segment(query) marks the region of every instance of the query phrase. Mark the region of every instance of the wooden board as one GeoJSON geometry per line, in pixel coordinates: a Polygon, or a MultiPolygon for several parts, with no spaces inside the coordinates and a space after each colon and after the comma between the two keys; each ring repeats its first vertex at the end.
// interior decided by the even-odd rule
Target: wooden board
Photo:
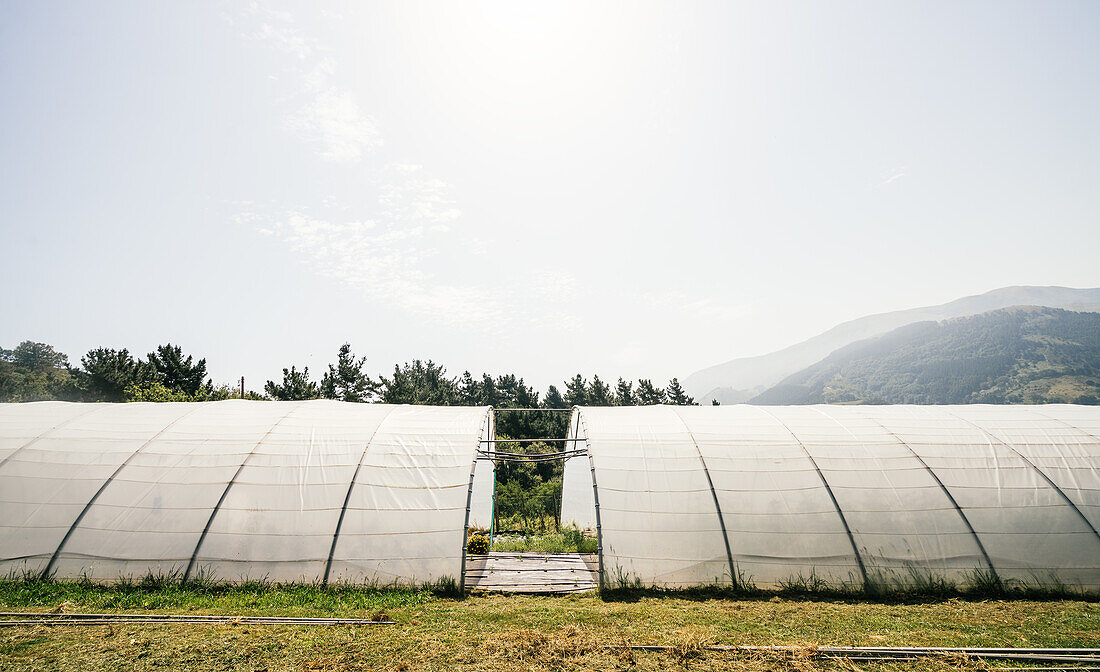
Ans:
{"type": "Polygon", "coordinates": [[[531,593],[568,593],[594,590],[597,586],[597,560],[595,554],[554,554],[532,553],[492,552],[485,555],[468,554],[465,579],[467,588],[474,590],[531,593]]]}

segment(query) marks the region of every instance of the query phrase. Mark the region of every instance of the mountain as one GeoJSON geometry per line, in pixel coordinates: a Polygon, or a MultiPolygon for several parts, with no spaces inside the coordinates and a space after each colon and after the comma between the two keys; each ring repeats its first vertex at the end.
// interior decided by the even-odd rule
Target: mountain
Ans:
{"type": "Polygon", "coordinates": [[[904,326],[883,335],[845,346],[817,363],[789,377],[750,401],[757,404],[857,403],[922,404],[1011,403],[1100,403],[1100,314],[1031,306],[1010,308],[939,322],[922,322],[904,326]]]}
{"type": "Polygon", "coordinates": [[[714,398],[723,403],[735,403],[747,400],[790,375],[817,362],[839,348],[860,340],[883,334],[902,326],[922,321],[950,319],[1014,306],[1031,305],[1094,312],[1100,311],[1100,288],[1082,289],[1059,287],[1015,286],[998,289],[979,295],[965,297],[945,304],[872,315],[842,323],[813,338],[769,354],[737,359],[693,373],[683,381],[684,387],[704,404],[714,398]]]}

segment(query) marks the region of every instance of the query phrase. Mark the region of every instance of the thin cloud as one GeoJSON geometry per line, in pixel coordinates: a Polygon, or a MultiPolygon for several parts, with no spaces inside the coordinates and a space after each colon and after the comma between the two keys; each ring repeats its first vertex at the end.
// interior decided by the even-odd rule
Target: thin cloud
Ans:
{"type": "Polygon", "coordinates": [[[459,219],[462,213],[451,193],[451,186],[445,181],[423,175],[421,165],[396,163],[388,165],[382,172],[388,178],[382,186],[379,204],[384,207],[383,214],[394,220],[430,224],[438,230],[450,230],[449,224],[459,219]]]}
{"type": "Polygon", "coordinates": [[[280,26],[270,23],[262,23],[256,31],[247,36],[252,39],[268,41],[276,46],[281,50],[301,60],[305,60],[313,54],[315,47],[311,42],[297,34],[293,29],[286,26],[280,26]]]}
{"type": "Polygon", "coordinates": [[[331,89],[317,94],[297,112],[288,116],[285,122],[285,128],[300,135],[303,140],[315,146],[318,155],[322,160],[344,163],[357,163],[370,151],[382,145],[382,139],[373,121],[362,113],[359,107],[348,93],[331,89]]]}
{"type": "Polygon", "coordinates": [[[252,2],[237,13],[223,13],[223,17],[228,24],[242,27],[241,37],[246,39],[266,42],[280,51],[299,60],[307,60],[318,50],[317,42],[300,34],[293,25],[294,21],[293,15],[289,12],[273,10],[265,4],[252,2]]]}
{"type": "Polygon", "coordinates": [[[501,324],[508,320],[508,312],[496,294],[475,286],[458,286],[439,282],[423,269],[426,263],[435,253],[432,247],[425,245],[432,233],[423,227],[401,228],[372,221],[331,222],[301,212],[287,211],[279,220],[263,226],[292,249],[314,273],[359,291],[379,303],[395,307],[411,315],[427,318],[448,327],[501,324]]]}
{"type": "Polygon", "coordinates": [[[418,167],[383,172],[399,175],[403,179],[381,185],[373,217],[357,219],[339,219],[339,213],[316,214],[302,209],[292,209],[267,215],[250,210],[239,213],[236,220],[286,244],[314,273],[355,289],[371,299],[420,317],[429,317],[448,326],[501,324],[510,319],[506,294],[474,286],[461,286],[437,281],[426,269],[439,249],[448,247],[454,234],[440,223],[454,221],[459,215],[443,182],[422,176],[418,167]]]}
{"type": "MultiPolygon", "coordinates": [[[[462,212],[450,184],[427,173],[420,164],[394,161],[379,169],[362,166],[362,181],[378,189],[375,200],[350,204],[330,195],[319,207],[289,206],[258,209],[252,204],[237,214],[236,221],[285,244],[313,273],[357,290],[372,300],[447,327],[473,328],[489,334],[519,324],[570,331],[580,328],[579,320],[565,310],[564,301],[575,293],[576,281],[567,272],[533,273],[506,287],[463,284],[438,279],[429,270],[441,250],[465,249],[470,256],[487,255],[489,243],[461,231],[462,212]],[[556,315],[536,314],[528,299],[533,296],[548,299],[556,315]]],[[[292,87],[292,98],[302,102],[284,118],[283,129],[313,148],[319,160],[358,166],[385,141],[373,119],[361,109],[353,94],[332,84],[339,62],[328,48],[296,30],[294,15],[255,3],[229,21],[242,29],[242,37],[263,43],[292,58],[281,77],[292,87]]]]}
{"type": "Polygon", "coordinates": [[[305,99],[299,108],[285,117],[283,127],[314,148],[319,158],[325,161],[352,164],[360,162],[365,155],[384,143],[373,119],[364,113],[351,93],[330,84],[337,65],[326,48],[313,39],[304,35],[296,28],[294,16],[289,12],[273,10],[265,4],[253,3],[229,22],[243,27],[242,37],[260,42],[292,57],[297,63],[288,68],[289,79],[297,83],[296,97],[305,99]]]}
{"type": "Polygon", "coordinates": [[[696,323],[711,326],[736,322],[750,315],[753,307],[747,304],[732,304],[724,300],[704,297],[676,290],[668,290],[648,293],[642,296],[642,303],[649,308],[658,308],[664,311],[671,310],[677,312],[689,323],[696,323]]]}
{"type": "Polygon", "coordinates": [[[907,168],[903,167],[892,169],[889,175],[880,184],[881,187],[892,183],[906,176],[907,174],[907,168]]]}

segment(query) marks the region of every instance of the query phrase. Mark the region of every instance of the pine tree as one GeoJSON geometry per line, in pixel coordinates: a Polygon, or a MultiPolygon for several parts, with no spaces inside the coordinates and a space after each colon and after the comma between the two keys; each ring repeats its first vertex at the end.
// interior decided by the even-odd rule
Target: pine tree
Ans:
{"type": "Polygon", "coordinates": [[[614,398],[611,389],[595,374],[587,390],[587,404],[590,406],[610,406],[614,405],[614,398]]]}
{"type": "Polygon", "coordinates": [[[664,404],[666,399],[664,390],[655,387],[650,379],[639,379],[637,387],[637,397],[638,405],[649,405],[664,404]]]}
{"type": "Polygon", "coordinates": [[[335,366],[330,364],[322,379],[319,392],[322,397],[350,402],[369,402],[373,400],[379,389],[379,384],[371,379],[363,370],[366,362],[366,357],[356,359],[349,343],[344,343],[338,351],[338,360],[335,366]]]}
{"type": "Polygon", "coordinates": [[[482,375],[481,388],[481,397],[480,404],[485,405],[490,405],[496,407],[501,407],[503,402],[496,382],[490,374],[486,373],[482,375]]]}
{"type": "Polygon", "coordinates": [[[584,406],[588,404],[587,389],[587,384],[583,377],[578,373],[574,378],[566,382],[566,391],[564,396],[564,400],[567,408],[571,406],[584,406]]]}
{"type": "Polygon", "coordinates": [[[495,385],[498,393],[497,403],[493,406],[501,408],[514,407],[518,383],[516,377],[512,374],[508,374],[497,376],[495,385]]]}
{"type": "Polygon", "coordinates": [[[265,386],[265,393],[275,400],[288,401],[306,400],[319,398],[320,394],[318,385],[310,380],[307,366],[300,372],[292,365],[291,369],[283,368],[283,380],[281,384],[268,380],[265,386]]]}
{"type": "Polygon", "coordinates": [[[678,381],[678,379],[674,377],[669,383],[666,389],[668,403],[675,405],[697,405],[693,397],[688,396],[678,381]]]}
{"type": "Polygon", "coordinates": [[[568,403],[557,388],[553,385],[550,385],[541,404],[543,408],[554,409],[565,409],[570,407],[568,403]]]}
{"type": "MultiPolygon", "coordinates": [[[[557,426],[552,424],[552,414],[518,413],[501,413],[496,416],[496,429],[498,436],[521,437],[555,436],[554,430],[557,426]]],[[[498,409],[517,408],[539,408],[539,395],[537,391],[527,386],[523,379],[511,374],[497,376],[494,383],[497,394],[497,402],[493,406],[498,409]]]]}
{"type": "Polygon", "coordinates": [[[631,406],[636,405],[637,401],[632,382],[627,381],[620,377],[616,386],[615,397],[615,403],[620,406],[631,406]]]}
{"type": "Polygon", "coordinates": [[[526,386],[523,379],[519,377],[515,395],[515,406],[521,408],[539,408],[539,394],[537,390],[531,387],[526,386]]]}
{"type": "Polygon", "coordinates": [[[413,362],[395,366],[392,378],[381,377],[382,385],[382,402],[393,404],[445,405],[455,405],[459,400],[457,380],[445,376],[446,371],[443,366],[435,364],[431,361],[414,360],[413,362]]]}
{"type": "Polygon", "coordinates": [[[207,380],[204,386],[207,371],[205,358],[193,363],[193,357],[189,355],[184,359],[181,347],[170,343],[156,347],[156,351],[148,354],[148,363],[152,371],[152,378],[170,391],[177,392],[192,396],[197,395],[202,388],[212,389],[212,382],[207,380]]]}
{"type": "Polygon", "coordinates": [[[81,359],[81,368],[74,372],[83,398],[90,401],[122,402],[124,391],[129,385],[139,383],[147,374],[147,366],[132,357],[127,349],[116,350],[109,348],[101,347],[90,350],[81,359]]]}
{"type": "Polygon", "coordinates": [[[467,370],[463,374],[458,384],[458,393],[461,405],[470,406],[477,406],[482,405],[482,392],[479,383],[473,378],[471,373],[467,370]]]}

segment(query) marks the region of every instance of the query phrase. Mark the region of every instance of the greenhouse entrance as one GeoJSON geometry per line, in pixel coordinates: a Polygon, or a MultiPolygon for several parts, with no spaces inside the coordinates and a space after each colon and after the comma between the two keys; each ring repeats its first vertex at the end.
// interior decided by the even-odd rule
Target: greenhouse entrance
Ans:
{"type": "MultiPolygon", "coordinates": [[[[598,565],[595,532],[561,526],[561,478],[565,462],[573,458],[587,461],[587,449],[573,431],[565,438],[509,438],[524,426],[515,422],[498,434],[497,413],[531,414],[568,413],[568,409],[496,409],[491,416],[492,425],[478,452],[478,460],[490,463],[493,469],[492,514],[489,530],[468,528],[463,585],[469,590],[522,593],[570,593],[594,590],[598,585],[598,565]]],[[[557,416],[562,422],[549,423],[526,434],[557,434],[568,426],[568,417],[557,416]]]]}

